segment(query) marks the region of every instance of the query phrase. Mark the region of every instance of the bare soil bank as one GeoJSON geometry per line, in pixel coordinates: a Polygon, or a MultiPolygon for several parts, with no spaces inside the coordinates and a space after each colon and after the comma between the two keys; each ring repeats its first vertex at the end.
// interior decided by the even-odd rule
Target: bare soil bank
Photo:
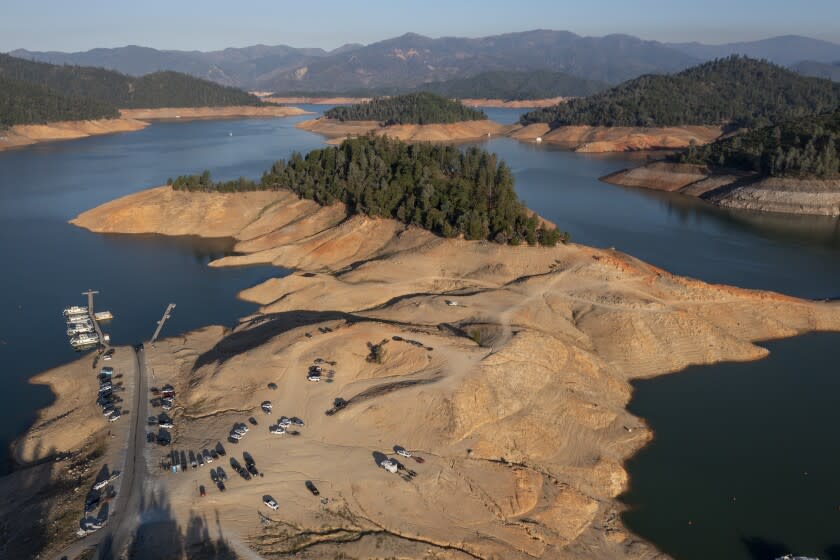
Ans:
{"type": "Polygon", "coordinates": [[[510,136],[521,141],[536,142],[538,138],[543,142],[559,146],[573,151],[594,153],[607,152],[620,152],[686,148],[693,139],[698,145],[706,144],[720,137],[723,132],[722,127],[710,126],[695,126],[656,128],[632,127],[613,127],[567,126],[551,129],[548,124],[539,123],[521,127],[511,132],[510,136]]]}
{"type": "Polygon", "coordinates": [[[513,127],[499,124],[489,120],[469,121],[447,124],[411,125],[395,125],[384,127],[375,121],[339,121],[322,117],[317,119],[302,122],[295,125],[299,128],[326,136],[330,145],[339,143],[348,137],[361,136],[371,133],[388,136],[410,142],[459,142],[472,141],[484,138],[503,135],[510,131],[513,127]]]}
{"type": "MultiPolygon", "coordinates": [[[[211,489],[205,499],[196,495],[194,476],[160,474],[178,523],[184,527],[193,511],[212,508],[227,535],[241,535],[263,555],[305,552],[315,559],[339,555],[468,558],[662,558],[660,554],[621,526],[618,496],[628,485],[623,462],[653,437],[648,429],[625,409],[631,394],[630,380],[678,371],[691,364],[760,359],[767,353],[754,342],[812,331],[840,329],[840,307],[679,278],[621,253],[571,245],[552,248],[516,247],[444,238],[392,221],[347,216],[341,204],[324,208],[286,192],[242,194],[176,192],[164,187],[123,197],[82,214],[73,223],[96,232],[235,235],[240,254],[213,262],[214,267],[268,262],[298,271],[245,290],[240,296],[263,307],[232,330],[206,329],[161,342],[149,351],[150,366],[160,378],[175,380],[178,395],[175,448],[194,450],[225,436],[231,425],[254,415],[260,422],[232,452],[251,451],[264,476],[248,483],[232,476],[225,494],[211,489]],[[422,465],[400,458],[418,476],[404,480],[377,467],[375,460],[401,444],[427,459],[422,465]],[[301,416],[306,422],[299,437],[270,435],[265,427],[278,415],[301,416]],[[333,382],[309,383],[305,372],[317,357],[335,363],[333,382]],[[263,494],[272,494],[282,505],[264,525],[253,522],[263,494]],[[369,344],[387,340],[382,361],[368,361],[369,344]],[[324,415],[339,395],[351,404],[333,416],[324,415]],[[303,481],[314,480],[326,504],[308,494],[303,481]],[[273,402],[272,417],[258,412],[262,400],[273,402]]],[[[57,442],[77,427],[57,418],[50,429],[57,442]]]]}
{"type": "Polygon", "coordinates": [[[280,106],[231,106],[227,107],[166,108],[144,109],[122,109],[121,113],[123,117],[134,119],[147,120],[180,119],[188,120],[254,117],[283,117],[303,115],[310,113],[296,107],[280,106]]]}
{"type": "Polygon", "coordinates": [[[90,136],[135,131],[147,127],[148,123],[129,117],[124,116],[124,118],[77,121],[64,121],[38,125],[16,125],[6,130],[0,130],[0,151],[7,149],[26,146],[42,142],[77,139],[90,136]]]}
{"type": "Polygon", "coordinates": [[[753,173],[716,171],[712,172],[705,166],[658,162],[654,162],[637,168],[620,171],[602,178],[607,183],[623,186],[638,187],[675,192],[697,197],[724,207],[771,212],[832,216],[840,216],[840,180],[803,180],[788,178],[762,178],[753,173]]]}
{"type": "Polygon", "coordinates": [[[226,107],[174,108],[142,109],[121,109],[121,118],[78,121],[65,121],[36,125],[17,125],[5,130],[0,130],[0,151],[50,141],[78,139],[90,136],[135,131],[145,128],[150,120],[158,120],[181,119],[185,120],[254,117],[283,117],[303,115],[311,113],[295,107],[268,106],[264,107],[236,106],[226,107]]]}

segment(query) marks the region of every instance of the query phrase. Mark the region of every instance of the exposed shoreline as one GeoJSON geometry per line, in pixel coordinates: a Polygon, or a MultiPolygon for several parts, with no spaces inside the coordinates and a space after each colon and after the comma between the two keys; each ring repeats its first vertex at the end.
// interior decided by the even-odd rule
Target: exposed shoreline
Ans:
{"type": "MultiPolygon", "coordinates": [[[[768,293],[713,285],[675,276],[620,253],[573,245],[550,248],[507,247],[485,242],[446,240],[390,220],[346,219],[342,206],[322,207],[284,192],[256,193],[246,201],[238,194],[176,192],[163,186],[115,200],[81,215],[72,223],[96,232],[234,234],[240,255],[222,258],[212,266],[270,263],[299,271],[243,291],[240,297],[261,304],[261,313],[232,330],[206,329],[164,341],[151,364],[178,380],[185,416],[177,447],[194,447],[241,415],[225,411],[250,409],[269,396],[280,414],[288,407],[309,411],[304,437],[280,442],[256,428],[251,436],[267,479],[286,502],[282,518],[300,531],[318,528],[316,503],[305,499],[301,481],[283,482],[289,469],[314,479],[346,513],[330,518],[332,505],[321,512],[349,535],[376,527],[389,535],[386,546],[408,546],[407,537],[462,557],[548,558],[569,557],[656,558],[662,555],[622,528],[618,514],[624,506],[615,499],[628,486],[622,464],[653,437],[626,409],[633,379],[672,373],[692,364],[759,359],[767,353],[754,342],[820,330],[840,330],[840,307],[768,293]],[[370,464],[370,448],[386,451],[393,440],[412,446],[428,459],[415,483],[408,485],[370,464]],[[321,413],[337,393],[348,398],[378,383],[431,377],[433,383],[386,394],[330,419],[321,413]],[[269,374],[273,368],[293,369],[317,355],[338,361],[336,385],[309,384],[298,373],[269,374]],[[388,359],[379,368],[364,361],[364,342],[398,334],[434,346],[434,352],[390,342],[388,359]],[[474,334],[481,344],[437,328],[443,323],[474,334]],[[281,393],[265,392],[266,379],[283,383],[281,393]],[[422,501],[411,487],[422,488],[422,501]],[[319,325],[332,329],[319,335],[319,325]]],[[[221,521],[226,530],[252,534],[249,513],[262,488],[233,483],[227,493],[209,498],[224,512],[221,521]]],[[[190,476],[160,477],[169,489],[176,518],[183,524],[195,499],[190,476]]],[[[275,537],[271,544],[257,536],[250,542],[262,552],[296,551],[298,544],[275,537]]],[[[333,553],[352,546],[326,540],[310,546],[333,553]]],[[[52,431],[67,429],[58,418],[52,431]]]]}
{"type": "Polygon", "coordinates": [[[506,135],[517,125],[502,125],[488,119],[444,124],[413,125],[415,124],[382,126],[375,121],[340,121],[323,117],[316,119],[304,121],[297,124],[297,128],[320,134],[328,138],[327,144],[338,144],[348,137],[363,136],[367,134],[385,135],[408,142],[466,142],[506,135]]]}
{"type": "Polygon", "coordinates": [[[699,145],[710,143],[721,136],[723,129],[717,126],[654,127],[608,127],[578,126],[564,126],[552,129],[545,122],[521,127],[511,132],[510,136],[521,141],[534,143],[539,142],[555,145],[572,151],[586,153],[625,152],[682,149],[688,147],[692,140],[699,145]]]}
{"type": "Polygon", "coordinates": [[[827,216],[840,216],[840,180],[801,180],[789,178],[775,178],[761,177],[754,173],[732,170],[713,171],[702,165],[681,164],[658,161],[639,167],[619,171],[601,178],[605,182],[616,185],[674,192],[702,199],[719,206],[738,209],[791,214],[827,216]]]}
{"type": "Polygon", "coordinates": [[[149,123],[132,118],[126,117],[122,118],[78,121],[64,121],[45,124],[21,125],[15,125],[6,130],[0,130],[0,151],[28,146],[39,143],[64,140],[71,140],[93,136],[136,131],[145,128],[149,123]]]}
{"type": "Polygon", "coordinates": [[[254,117],[254,118],[299,116],[311,113],[295,107],[267,106],[263,107],[235,106],[229,107],[178,108],[139,109],[121,109],[121,118],[77,121],[61,121],[42,124],[16,125],[4,130],[0,130],[0,151],[25,147],[40,143],[84,138],[94,136],[141,130],[149,125],[148,121],[159,120],[184,120],[242,118],[254,117]]]}
{"type": "Polygon", "coordinates": [[[284,117],[305,115],[311,113],[296,107],[278,106],[268,105],[270,106],[237,106],[215,107],[169,108],[137,109],[120,109],[122,117],[140,120],[192,120],[211,119],[277,117],[284,117]]]}

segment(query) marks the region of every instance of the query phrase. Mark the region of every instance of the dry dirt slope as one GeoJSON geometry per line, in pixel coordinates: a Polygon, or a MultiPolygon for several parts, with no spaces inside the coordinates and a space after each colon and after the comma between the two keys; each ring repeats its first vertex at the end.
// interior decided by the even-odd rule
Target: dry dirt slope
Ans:
{"type": "MultiPolygon", "coordinates": [[[[253,484],[233,481],[226,492],[198,505],[217,508],[223,528],[244,535],[263,553],[279,555],[299,551],[315,558],[389,556],[475,558],[653,558],[659,554],[621,527],[617,497],[627,485],[623,462],[652,436],[625,408],[630,396],[630,379],[677,371],[691,364],[758,359],[766,353],[754,341],[840,327],[838,306],[713,285],[673,276],[623,254],[573,245],[553,248],[505,247],[490,243],[448,240],[390,221],[345,216],[341,206],[322,208],[286,193],[232,194],[190,194],[159,188],[126,197],[80,215],[73,223],[98,232],[233,233],[243,254],[215,262],[218,267],[259,262],[295,268],[297,273],[246,290],[241,296],[261,304],[261,312],[220,337],[202,332],[173,341],[152,355],[154,369],[177,379],[185,397],[184,428],[179,428],[179,445],[200,446],[249,414],[257,414],[260,400],[271,397],[277,414],[298,414],[308,421],[301,437],[279,441],[262,427],[247,437],[266,477],[253,484]],[[428,460],[422,465],[409,464],[419,475],[408,483],[374,466],[372,452],[388,452],[395,442],[420,451],[428,460]],[[250,522],[259,497],[270,491],[284,504],[267,527],[250,522]],[[318,356],[337,361],[334,384],[306,382],[305,369],[318,356]],[[382,364],[366,362],[367,344],[395,336],[421,341],[419,346],[391,339],[382,364]],[[325,506],[308,495],[301,482],[315,479],[329,501],[325,506]],[[351,406],[332,417],[323,415],[337,395],[351,400],[351,406]],[[277,382],[279,391],[267,390],[267,382],[277,382]]],[[[184,519],[195,504],[193,482],[177,477],[165,479],[184,519]]]]}

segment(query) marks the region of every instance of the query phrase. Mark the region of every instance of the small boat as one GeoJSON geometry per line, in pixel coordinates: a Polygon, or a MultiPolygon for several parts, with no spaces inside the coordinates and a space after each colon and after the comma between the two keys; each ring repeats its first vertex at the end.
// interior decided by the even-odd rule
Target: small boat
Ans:
{"type": "Polygon", "coordinates": [[[94,313],[94,318],[98,321],[104,321],[113,319],[113,315],[112,312],[108,311],[100,311],[102,312],[98,312],[94,313]]]}
{"type": "Polygon", "coordinates": [[[91,345],[96,345],[99,341],[97,334],[87,333],[82,333],[74,336],[70,339],[70,343],[74,348],[78,348],[91,345]]]}
{"type": "Polygon", "coordinates": [[[71,306],[63,310],[63,314],[66,316],[75,315],[87,315],[88,312],[87,308],[79,306],[71,306]]]}

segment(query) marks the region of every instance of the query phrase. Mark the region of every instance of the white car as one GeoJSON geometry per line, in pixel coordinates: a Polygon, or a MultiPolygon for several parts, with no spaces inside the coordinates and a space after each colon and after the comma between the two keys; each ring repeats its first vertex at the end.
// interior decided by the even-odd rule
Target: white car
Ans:
{"type": "Polygon", "coordinates": [[[121,416],[121,414],[120,412],[115,410],[113,414],[109,417],[109,422],[113,422],[118,420],[121,416]]]}
{"type": "Polygon", "coordinates": [[[278,425],[281,426],[285,427],[290,425],[292,420],[285,416],[281,416],[278,422],[278,425]]]}
{"type": "Polygon", "coordinates": [[[112,359],[112,357],[110,354],[106,354],[102,356],[102,358],[104,361],[108,361],[112,359]]]}
{"type": "Polygon", "coordinates": [[[171,422],[165,421],[161,423],[159,423],[159,426],[162,428],[170,429],[174,427],[174,424],[171,422]]]}
{"type": "Polygon", "coordinates": [[[315,382],[320,382],[321,378],[320,379],[320,375],[310,375],[307,377],[308,381],[315,382]]]}
{"type": "Polygon", "coordinates": [[[265,496],[263,501],[265,505],[271,509],[276,511],[279,507],[277,503],[273,498],[269,496],[265,496]]]}
{"type": "Polygon", "coordinates": [[[389,472],[394,473],[398,472],[398,467],[396,463],[389,459],[384,459],[380,464],[381,467],[389,472]]]}
{"type": "Polygon", "coordinates": [[[412,457],[412,456],[411,452],[400,446],[395,446],[394,449],[397,454],[404,457],[408,458],[412,457]]]}
{"type": "Polygon", "coordinates": [[[230,437],[236,440],[241,440],[243,436],[240,434],[235,432],[231,432],[230,437]]]}
{"type": "Polygon", "coordinates": [[[274,426],[270,426],[269,429],[270,433],[278,435],[282,435],[286,433],[286,429],[284,427],[275,425],[274,426]]]}

